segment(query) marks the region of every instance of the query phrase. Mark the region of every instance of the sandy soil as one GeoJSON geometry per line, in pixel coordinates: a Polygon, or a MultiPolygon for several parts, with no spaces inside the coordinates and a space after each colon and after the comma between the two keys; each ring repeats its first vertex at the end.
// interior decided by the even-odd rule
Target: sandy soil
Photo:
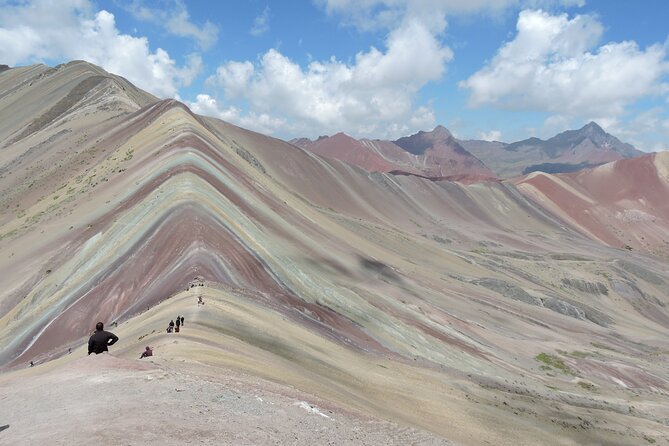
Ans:
{"type": "Polygon", "coordinates": [[[359,445],[380,444],[395,445],[447,445],[454,444],[430,433],[380,420],[339,407],[293,389],[227,369],[216,369],[192,362],[176,362],[154,357],[147,360],[127,360],[107,354],[84,357],[56,367],[41,366],[1,379],[0,384],[0,424],[10,424],[9,428],[0,433],[0,445],[92,444],[123,445],[161,445],[165,443],[219,445],[359,445]]]}

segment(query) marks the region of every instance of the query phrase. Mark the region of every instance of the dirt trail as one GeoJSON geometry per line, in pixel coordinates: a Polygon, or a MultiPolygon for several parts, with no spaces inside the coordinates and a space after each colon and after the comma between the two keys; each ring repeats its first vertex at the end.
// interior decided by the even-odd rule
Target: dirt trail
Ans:
{"type": "Polygon", "coordinates": [[[9,428],[0,433],[0,445],[83,444],[163,445],[170,440],[179,444],[232,445],[261,445],[296,444],[341,445],[382,444],[395,445],[449,445],[454,444],[429,433],[370,418],[341,409],[290,388],[228,370],[213,369],[193,362],[179,363],[155,357],[149,360],[129,360],[103,354],[78,359],[50,370],[48,365],[9,374],[0,379],[0,425],[9,424],[9,428]]]}

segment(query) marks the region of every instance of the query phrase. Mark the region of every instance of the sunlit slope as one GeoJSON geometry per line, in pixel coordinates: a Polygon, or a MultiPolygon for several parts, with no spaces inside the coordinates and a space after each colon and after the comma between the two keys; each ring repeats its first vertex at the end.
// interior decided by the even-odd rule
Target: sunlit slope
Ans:
{"type": "Polygon", "coordinates": [[[522,192],[566,221],[573,227],[589,237],[613,246],[641,250],[664,256],[669,252],[669,175],[669,154],[662,152],[637,158],[622,160],[572,174],[551,175],[540,173],[532,174],[516,182],[522,192]]]}
{"type": "Polygon", "coordinates": [[[131,113],[148,104],[155,102],[156,98],[138,89],[124,79],[106,72],[100,68],[86,62],[76,61],[53,68],[42,65],[14,68],[0,73],[0,210],[0,222],[5,223],[12,219],[25,215],[26,209],[45,197],[70,179],[89,171],[104,157],[104,153],[108,148],[101,144],[103,135],[131,113]]]}
{"type": "MultiPolygon", "coordinates": [[[[433,264],[459,274],[471,273],[471,263],[454,253],[442,250],[438,241],[393,227],[392,223],[415,230],[424,225],[435,233],[449,212],[464,224],[479,219],[482,230],[490,230],[489,238],[509,230],[510,220],[502,218],[521,200],[502,185],[464,187],[402,178],[404,185],[387,176],[372,176],[342,164],[331,166],[275,139],[276,151],[312,166],[313,185],[333,192],[320,194],[352,200],[354,207],[343,201],[339,213],[326,202],[320,207],[288,189],[295,176],[273,177],[271,172],[241,156],[235,142],[225,143],[180,104],[166,100],[131,116],[111,134],[123,134],[143,121],[144,127],[126,138],[84,177],[77,177],[29,209],[23,219],[15,219],[4,227],[8,249],[16,246],[14,260],[7,264],[8,271],[32,268],[39,271],[35,286],[24,282],[12,298],[17,304],[7,312],[7,334],[17,354],[28,348],[41,353],[83,335],[89,330],[84,321],[122,319],[179,291],[194,277],[275,295],[290,308],[307,304],[321,305],[336,320],[340,312],[360,326],[364,319],[380,317],[365,329],[396,344],[399,321],[373,298],[376,287],[386,288],[386,277],[396,282],[389,291],[394,302],[406,294],[440,293],[441,284],[435,287],[433,264]],[[42,236],[60,244],[53,257],[39,244],[21,245],[22,239],[33,240],[42,236]],[[407,291],[401,281],[424,276],[424,284],[416,284],[417,290],[407,291]],[[483,209],[492,196],[497,198],[499,209],[483,209]],[[429,261],[427,268],[413,266],[415,260],[429,261]],[[346,283],[348,278],[362,288],[359,292],[346,283]],[[36,230],[42,226],[52,233],[51,237],[36,230]],[[422,204],[412,194],[425,194],[422,204]],[[366,192],[356,197],[354,189],[366,192]]],[[[543,220],[527,223],[533,229],[547,227],[543,220]]],[[[361,331],[360,342],[380,342],[361,331]]],[[[455,237],[465,232],[456,222],[452,230],[455,237]]]]}
{"type": "MultiPolygon", "coordinates": [[[[31,361],[42,363],[83,344],[95,321],[118,322],[123,341],[116,346],[120,354],[135,357],[146,340],[166,347],[174,359],[185,359],[259,375],[369,413],[416,425],[448,437],[461,420],[467,427],[456,439],[472,444],[498,430],[501,438],[518,439],[538,429],[550,433],[545,444],[572,444],[607,439],[621,431],[637,440],[654,429],[662,434],[667,383],[666,342],[669,329],[666,264],[661,259],[603,245],[570,228],[571,222],[553,208],[525,198],[513,184],[491,182],[470,185],[367,172],[342,162],[324,159],[281,141],[191,113],[183,104],[167,99],[110,117],[105,110],[80,113],[86,99],[71,108],[72,117],[41,129],[32,138],[45,140],[63,130],[95,128],[95,136],[69,145],[45,144],[46,151],[61,150],[69,163],[45,176],[39,197],[28,187],[16,190],[0,224],[0,344],[0,366],[14,369],[31,361]],[[190,344],[170,347],[163,331],[170,318],[185,312],[196,328],[183,334],[190,344]],[[593,432],[571,432],[579,416],[595,426],[593,432]],[[641,395],[632,416],[620,406],[632,395],[641,395]],[[207,298],[207,313],[193,313],[198,292],[207,298]],[[515,411],[495,400],[504,396],[516,402],[515,411]],[[568,425],[554,428],[551,417],[568,425]],[[477,395],[477,402],[466,401],[466,395],[477,395]],[[468,413],[457,415],[462,403],[468,413]],[[621,427],[636,424],[632,432],[621,427]]],[[[33,166],[27,158],[21,168],[33,166]]]]}

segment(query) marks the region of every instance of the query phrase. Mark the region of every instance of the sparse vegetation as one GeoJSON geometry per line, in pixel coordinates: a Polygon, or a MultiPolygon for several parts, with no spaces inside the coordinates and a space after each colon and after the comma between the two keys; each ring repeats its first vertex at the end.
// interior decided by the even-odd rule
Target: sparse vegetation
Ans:
{"type": "Polygon", "coordinates": [[[449,244],[453,242],[449,239],[442,237],[438,235],[432,235],[432,239],[437,242],[443,244],[449,244]]]}
{"type": "Polygon", "coordinates": [[[581,387],[586,390],[592,391],[596,390],[596,386],[593,384],[583,381],[579,381],[578,384],[581,387]]]}
{"type": "Polygon", "coordinates": [[[669,355],[669,351],[665,351],[660,350],[650,353],[651,357],[652,356],[669,355]]]}
{"type": "Polygon", "coordinates": [[[574,375],[574,373],[569,366],[566,365],[561,358],[542,352],[535,357],[536,360],[541,362],[548,366],[561,371],[562,373],[567,374],[574,375]]]}
{"type": "Polygon", "coordinates": [[[617,350],[605,344],[600,343],[596,342],[591,342],[590,344],[594,347],[596,348],[608,350],[612,351],[617,352],[617,350]]]}
{"type": "Polygon", "coordinates": [[[647,435],[644,435],[643,438],[645,440],[651,444],[655,443],[657,441],[654,438],[647,435]]]}

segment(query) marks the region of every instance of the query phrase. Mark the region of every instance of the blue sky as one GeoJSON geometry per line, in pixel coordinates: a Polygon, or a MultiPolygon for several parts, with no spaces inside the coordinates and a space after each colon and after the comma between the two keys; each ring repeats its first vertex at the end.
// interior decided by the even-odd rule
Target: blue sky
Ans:
{"type": "Polygon", "coordinates": [[[170,0],[147,1],[139,0],[0,0],[0,62],[14,66],[41,62],[53,65],[73,59],[86,59],[122,76],[160,97],[177,97],[199,113],[218,117],[244,127],[287,139],[302,136],[314,137],[343,131],[355,137],[395,138],[442,124],[460,138],[496,139],[509,142],[535,136],[546,138],[594,119],[609,132],[645,151],[669,149],[669,15],[669,2],[661,0],[626,1],[582,0],[223,0],[219,2],[170,0]]]}

